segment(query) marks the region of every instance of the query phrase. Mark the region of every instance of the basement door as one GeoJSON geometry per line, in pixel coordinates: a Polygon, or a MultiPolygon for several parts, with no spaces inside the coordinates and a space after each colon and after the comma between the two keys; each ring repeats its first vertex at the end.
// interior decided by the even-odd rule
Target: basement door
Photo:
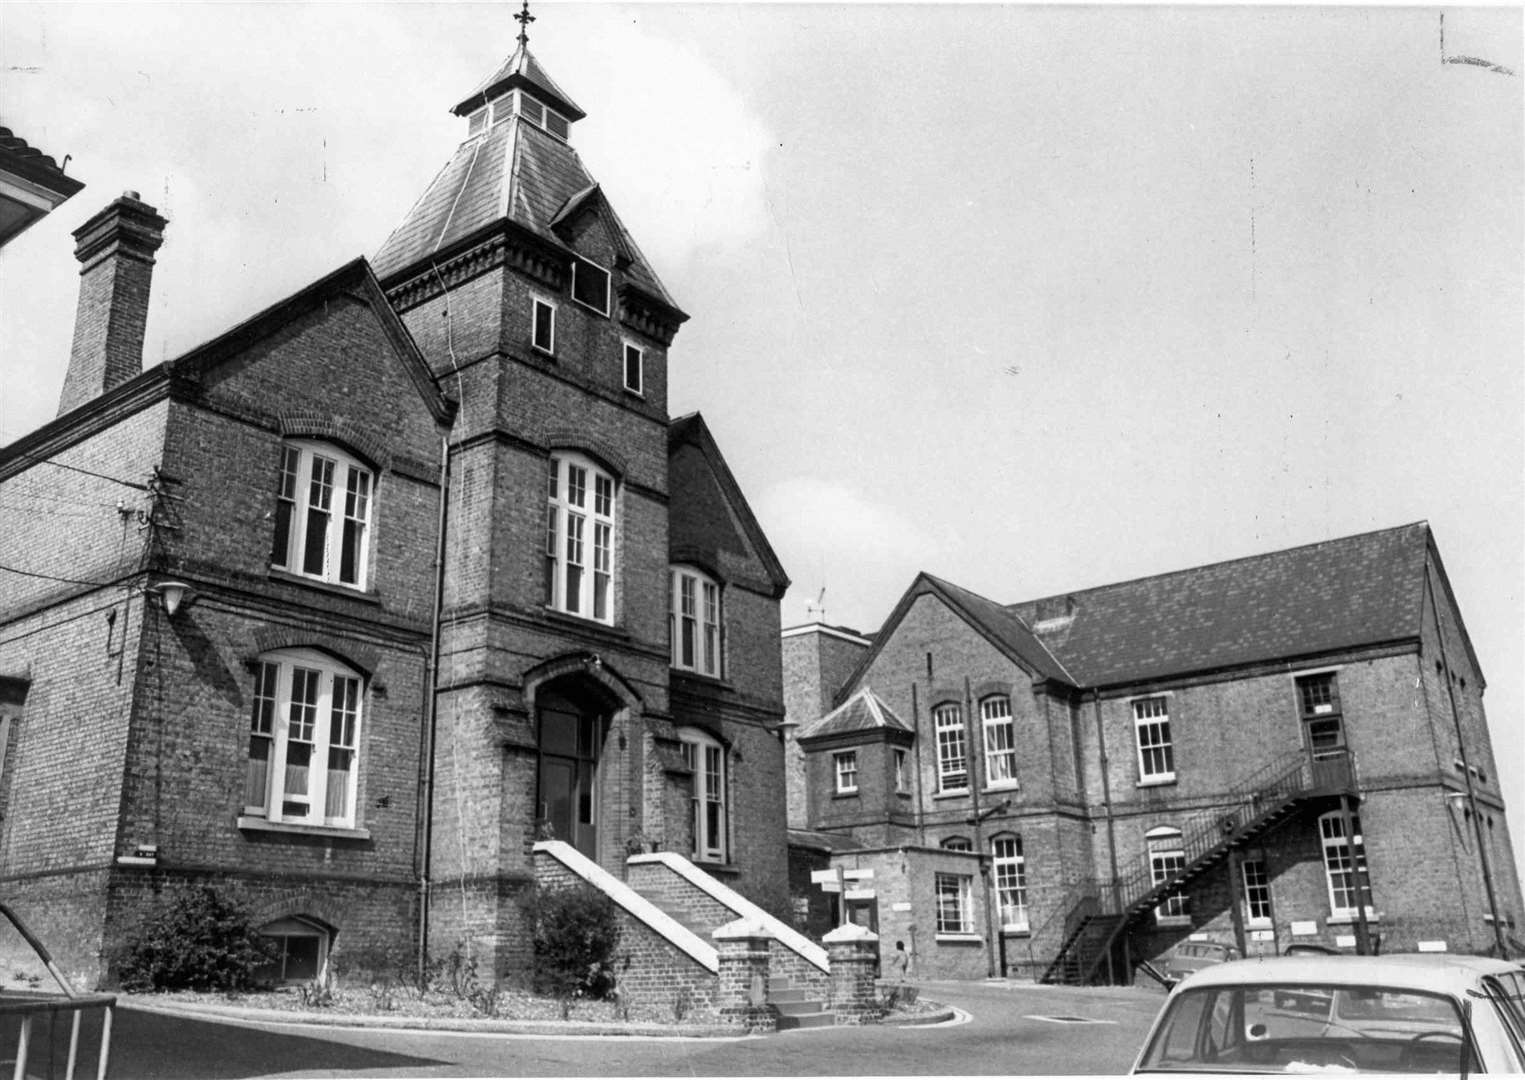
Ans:
{"type": "Polygon", "coordinates": [[[548,695],[538,710],[538,742],[540,750],[538,773],[537,815],[538,833],[570,843],[590,858],[597,859],[596,800],[598,734],[601,724],[599,715],[578,708],[565,698],[548,695]]]}

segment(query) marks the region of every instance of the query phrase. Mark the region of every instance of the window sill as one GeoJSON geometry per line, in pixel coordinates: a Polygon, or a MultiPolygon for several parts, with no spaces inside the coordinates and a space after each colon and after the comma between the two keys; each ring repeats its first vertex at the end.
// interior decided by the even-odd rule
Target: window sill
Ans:
{"type": "Polygon", "coordinates": [[[242,831],[278,833],[315,836],[358,841],[369,840],[371,835],[367,829],[361,828],[326,826],[281,822],[271,822],[264,818],[250,815],[238,815],[237,826],[242,831]]]}
{"type": "Polygon", "coordinates": [[[1175,774],[1167,776],[1143,778],[1138,781],[1136,786],[1141,788],[1174,785],[1177,781],[1175,774]]]}
{"type": "Polygon", "coordinates": [[[1190,927],[1192,924],[1192,919],[1190,915],[1181,915],[1163,916],[1155,915],[1155,925],[1166,927],[1190,927]]]}
{"type": "Polygon", "coordinates": [[[1017,781],[1013,780],[999,781],[988,785],[981,789],[983,793],[988,793],[1009,792],[1019,790],[1019,785],[1017,781]]]}
{"type": "Polygon", "coordinates": [[[611,623],[601,622],[591,617],[568,612],[543,604],[540,609],[540,614],[549,621],[570,628],[576,628],[581,631],[592,630],[600,632],[621,640],[629,640],[628,632],[611,623]]]}
{"type": "Polygon", "coordinates": [[[969,798],[970,792],[968,788],[936,792],[933,796],[934,800],[952,799],[959,798],[969,798]]]}
{"type": "Polygon", "coordinates": [[[1244,925],[1246,930],[1265,930],[1274,929],[1274,922],[1270,919],[1246,919],[1244,925]]]}
{"type": "MultiPolygon", "coordinates": [[[[1359,919],[1355,912],[1341,912],[1332,914],[1325,920],[1327,926],[1347,926],[1358,925],[1359,919]]],[[[1380,923],[1382,918],[1381,912],[1367,911],[1366,920],[1368,924],[1380,923]]]]}
{"type": "Polygon", "coordinates": [[[375,605],[381,605],[381,596],[375,591],[324,581],[320,579],[309,577],[272,566],[268,570],[268,575],[271,580],[302,586],[331,595],[350,599],[375,605]]]}
{"type": "Polygon", "coordinates": [[[1002,934],[1009,937],[1031,937],[1031,930],[1029,926],[1012,924],[1013,925],[1002,925],[1001,930],[1002,934]]]}
{"type": "Polygon", "coordinates": [[[695,866],[701,868],[708,873],[724,876],[737,876],[742,872],[739,867],[731,863],[705,860],[701,858],[690,856],[691,860],[695,866]]]}
{"type": "Polygon", "coordinates": [[[855,799],[859,797],[859,792],[856,788],[849,791],[838,790],[833,792],[833,799],[855,799]]]}
{"type": "Polygon", "coordinates": [[[956,944],[977,945],[983,943],[983,936],[978,934],[948,933],[936,933],[935,939],[938,944],[956,944]]]}
{"type": "Polygon", "coordinates": [[[724,676],[711,674],[670,663],[670,670],[673,674],[699,681],[700,683],[729,689],[731,684],[724,676]]]}

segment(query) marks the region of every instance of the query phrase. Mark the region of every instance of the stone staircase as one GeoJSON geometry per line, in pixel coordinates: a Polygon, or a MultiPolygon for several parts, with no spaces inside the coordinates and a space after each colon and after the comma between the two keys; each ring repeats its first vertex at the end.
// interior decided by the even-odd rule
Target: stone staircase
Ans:
{"type": "Polygon", "coordinates": [[[820,1001],[809,999],[807,991],[794,988],[787,977],[775,976],[769,978],[767,991],[768,1001],[777,1015],[777,1030],[834,1026],[835,1017],[820,1001]]]}

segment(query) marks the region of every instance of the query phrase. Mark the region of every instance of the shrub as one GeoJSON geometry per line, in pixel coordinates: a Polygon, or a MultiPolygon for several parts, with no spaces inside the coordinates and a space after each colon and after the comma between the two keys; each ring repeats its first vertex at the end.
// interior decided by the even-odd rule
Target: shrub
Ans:
{"type": "Polygon", "coordinates": [[[183,891],[134,928],[118,954],[117,969],[120,985],[127,990],[243,990],[253,988],[258,970],[276,958],[279,946],[258,934],[245,909],[205,885],[183,891]]]}
{"type": "Polygon", "coordinates": [[[536,990],[568,1002],[577,997],[603,999],[612,995],[616,986],[615,956],[621,936],[616,904],[605,893],[587,884],[566,888],[529,890],[521,902],[533,942],[536,990]]]}

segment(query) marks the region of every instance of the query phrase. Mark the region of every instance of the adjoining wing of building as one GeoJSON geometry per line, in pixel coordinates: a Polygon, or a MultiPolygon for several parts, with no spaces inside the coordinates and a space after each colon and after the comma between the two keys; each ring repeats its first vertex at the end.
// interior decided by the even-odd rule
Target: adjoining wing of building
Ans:
{"type": "Polygon", "coordinates": [[[716,959],[708,931],[739,916],[788,915],[778,603],[789,582],[702,416],[668,416],[668,348],[687,315],[677,306],[573,148],[579,110],[521,43],[511,58],[454,107],[463,142],[371,261],[355,260],[183,356],[144,370],[141,351],[154,262],[174,252],[173,227],[130,192],[76,230],[82,279],[74,341],[57,418],[0,450],[0,487],[8,519],[0,543],[0,892],[85,983],[109,976],[113,953],[161,897],[206,884],[242,899],[283,952],[271,978],[292,982],[335,970],[393,968],[464,945],[486,976],[522,976],[531,958],[519,898],[532,883],[584,881],[617,895],[638,969],[627,992],[713,998],[716,959]]]}
{"type": "MultiPolygon", "coordinates": [[[[1484,681],[1428,524],[1421,523],[1015,604],[1000,604],[927,574],[919,574],[876,635],[812,624],[784,631],[786,701],[795,731],[788,769],[796,896],[812,898],[807,868],[833,865],[864,870],[847,914],[877,928],[886,961],[900,943],[923,976],[978,977],[1000,972],[1070,982],[1120,981],[1182,939],[1207,937],[1259,955],[1304,942],[1347,951],[1518,951],[1521,897],[1483,705],[1484,681]]],[[[835,917],[815,895],[813,918],[835,917]]]]}

